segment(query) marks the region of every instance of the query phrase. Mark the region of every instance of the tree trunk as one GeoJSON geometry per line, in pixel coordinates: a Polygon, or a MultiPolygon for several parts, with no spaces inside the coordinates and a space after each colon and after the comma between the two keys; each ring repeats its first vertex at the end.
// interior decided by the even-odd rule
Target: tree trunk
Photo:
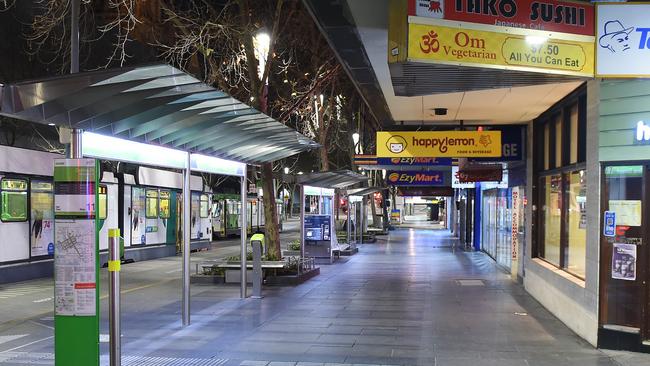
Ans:
{"type": "Polygon", "coordinates": [[[265,221],[265,241],[270,255],[280,259],[281,257],[281,252],[279,231],[278,224],[278,215],[273,184],[273,167],[272,163],[266,163],[262,165],[262,186],[264,194],[263,197],[265,221]]]}

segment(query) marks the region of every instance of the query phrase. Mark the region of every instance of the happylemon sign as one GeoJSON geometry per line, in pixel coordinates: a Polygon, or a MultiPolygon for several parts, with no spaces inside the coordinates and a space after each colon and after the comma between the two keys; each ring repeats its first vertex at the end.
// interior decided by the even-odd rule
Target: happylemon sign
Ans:
{"type": "Polygon", "coordinates": [[[481,157],[501,157],[502,152],[501,145],[501,131],[440,131],[418,132],[402,131],[404,132],[377,132],[377,157],[387,158],[400,157],[454,157],[458,158],[481,157]]]}

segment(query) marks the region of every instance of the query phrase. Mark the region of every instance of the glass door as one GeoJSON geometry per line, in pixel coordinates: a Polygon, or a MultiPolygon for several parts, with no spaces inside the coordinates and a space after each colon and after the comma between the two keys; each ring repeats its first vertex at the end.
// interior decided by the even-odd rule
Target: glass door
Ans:
{"type": "Polygon", "coordinates": [[[623,332],[640,334],[644,326],[645,290],[647,246],[647,237],[644,222],[645,218],[644,211],[645,178],[647,168],[641,165],[633,166],[609,166],[604,168],[604,183],[603,188],[601,244],[601,270],[600,323],[603,328],[623,332]]]}

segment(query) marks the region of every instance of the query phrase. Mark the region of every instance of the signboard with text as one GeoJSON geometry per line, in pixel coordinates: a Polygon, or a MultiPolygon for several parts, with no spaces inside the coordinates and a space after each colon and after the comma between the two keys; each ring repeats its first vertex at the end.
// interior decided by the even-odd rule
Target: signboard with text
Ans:
{"type": "Polygon", "coordinates": [[[416,157],[412,158],[406,157],[399,158],[377,158],[377,163],[380,165],[408,166],[451,166],[452,162],[452,158],[440,158],[416,157]]]}
{"type": "Polygon", "coordinates": [[[387,173],[387,184],[395,186],[442,186],[446,185],[445,176],[446,172],[440,171],[393,171],[387,173]]]}
{"type": "Polygon", "coordinates": [[[540,30],[594,36],[594,8],[592,4],[567,1],[549,0],[542,1],[530,0],[409,0],[408,14],[424,17],[486,24],[500,26],[540,30]]]}
{"type": "Polygon", "coordinates": [[[501,131],[423,131],[415,132],[405,131],[387,132],[377,132],[377,157],[458,157],[501,157],[501,131]]]}
{"type": "Polygon", "coordinates": [[[467,66],[472,66],[514,70],[561,74],[590,77],[594,75],[594,46],[593,37],[555,33],[551,34],[543,32],[524,29],[508,28],[470,23],[461,23],[435,19],[413,18],[408,26],[408,61],[467,66]]]}
{"type": "Polygon", "coordinates": [[[650,77],[650,16],[650,4],[614,3],[608,4],[597,4],[596,35],[596,62],[597,66],[596,73],[597,77],[636,78],[650,77]]]}

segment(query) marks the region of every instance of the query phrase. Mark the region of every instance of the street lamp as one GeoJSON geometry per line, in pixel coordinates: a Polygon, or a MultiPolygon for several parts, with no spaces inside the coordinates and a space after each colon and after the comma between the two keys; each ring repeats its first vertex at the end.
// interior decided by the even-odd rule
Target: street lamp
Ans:
{"type": "Polygon", "coordinates": [[[284,174],[287,175],[289,174],[289,169],[290,168],[286,167],[284,169],[284,174]]]}
{"type": "Polygon", "coordinates": [[[384,169],[382,169],[382,178],[385,179],[386,179],[386,177],[387,171],[384,169]]]}
{"type": "Polygon", "coordinates": [[[270,45],[270,36],[265,31],[261,31],[253,37],[254,54],[258,62],[258,75],[261,81],[262,80],[267,60],[267,56],[269,51],[270,45]]]}
{"type": "Polygon", "coordinates": [[[359,152],[359,141],[360,137],[359,133],[355,132],[352,136],[354,144],[355,154],[358,154],[359,152]]]}

